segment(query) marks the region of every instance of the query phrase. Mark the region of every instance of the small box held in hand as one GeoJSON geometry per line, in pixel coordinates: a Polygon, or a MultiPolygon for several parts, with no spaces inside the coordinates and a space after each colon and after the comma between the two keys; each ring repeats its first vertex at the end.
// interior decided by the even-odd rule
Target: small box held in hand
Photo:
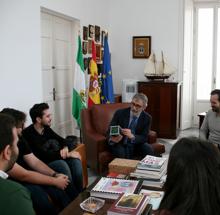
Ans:
{"type": "Polygon", "coordinates": [[[114,126],[110,126],[110,136],[115,136],[120,135],[120,133],[121,127],[118,125],[114,126]]]}

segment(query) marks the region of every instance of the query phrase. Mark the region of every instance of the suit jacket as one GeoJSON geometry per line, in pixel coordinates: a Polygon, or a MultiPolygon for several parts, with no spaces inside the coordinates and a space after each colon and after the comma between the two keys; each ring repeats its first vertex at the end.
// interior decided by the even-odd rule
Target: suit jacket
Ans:
{"type": "MultiPolygon", "coordinates": [[[[142,144],[148,141],[147,140],[148,135],[151,125],[152,117],[147,113],[143,111],[142,111],[138,119],[137,124],[135,130],[135,144],[142,144]]],[[[116,111],[114,115],[110,124],[110,126],[118,125],[122,128],[128,128],[129,126],[130,112],[130,108],[124,108],[126,109],[121,109],[116,111]]],[[[123,144],[123,142],[124,137],[121,141],[123,144]]]]}

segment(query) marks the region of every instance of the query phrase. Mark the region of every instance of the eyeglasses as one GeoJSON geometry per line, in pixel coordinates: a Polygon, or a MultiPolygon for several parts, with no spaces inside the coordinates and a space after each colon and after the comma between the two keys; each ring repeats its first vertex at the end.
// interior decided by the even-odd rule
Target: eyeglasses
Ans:
{"type": "Polygon", "coordinates": [[[134,102],[131,102],[132,106],[136,107],[137,108],[142,108],[143,106],[134,102]]]}

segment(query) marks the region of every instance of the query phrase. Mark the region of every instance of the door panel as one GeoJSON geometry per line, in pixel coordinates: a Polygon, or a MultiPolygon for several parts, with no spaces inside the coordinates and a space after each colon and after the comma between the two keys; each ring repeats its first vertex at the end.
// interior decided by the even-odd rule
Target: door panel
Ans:
{"type": "Polygon", "coordinates": [[[210,107],[210,102],[209,102],[211,90],[216,87],[215,81],[216,73],[216,62],[218,62],[217,57],[216,59],[217,53],[217,36],[218,22],[216,21],[217,13],[216,7],[212,4],[197,4],[195,12],[195,33],[196,31],[195,39],[196,37],[195,44],[195,74],[194,78],[195,82],[194,87],[194,103],[193,107],[194,115],[194,125],[199,125],[199,119],[197,115],[198,113],[207,111],[210,107]]]}
{"type": "Polygon", "coordinates": [[[42,13],[42,65],[43,81],[44,101],[49,103],[51,111],[53,115],[53,129],[61,135],[65,136],[73,133],[73,118],[71,113],[72,85],[72,59],[71,59],[73,47],[72,40],[72,25],[71,21],[55,16],[46,13],[42,13]],[[53,89],[55,89],[55,94],[53,93],[53,89]]]}

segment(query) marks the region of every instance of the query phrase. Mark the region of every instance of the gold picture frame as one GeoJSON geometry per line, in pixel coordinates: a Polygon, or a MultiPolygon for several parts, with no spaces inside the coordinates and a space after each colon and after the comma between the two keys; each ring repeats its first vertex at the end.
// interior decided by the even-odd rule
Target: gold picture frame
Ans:
{"type": "Polygon", "coordinates": [[[148,58],[150,56],[151,52],[151,36],[133,36],[133,58],[148,58]]]}

